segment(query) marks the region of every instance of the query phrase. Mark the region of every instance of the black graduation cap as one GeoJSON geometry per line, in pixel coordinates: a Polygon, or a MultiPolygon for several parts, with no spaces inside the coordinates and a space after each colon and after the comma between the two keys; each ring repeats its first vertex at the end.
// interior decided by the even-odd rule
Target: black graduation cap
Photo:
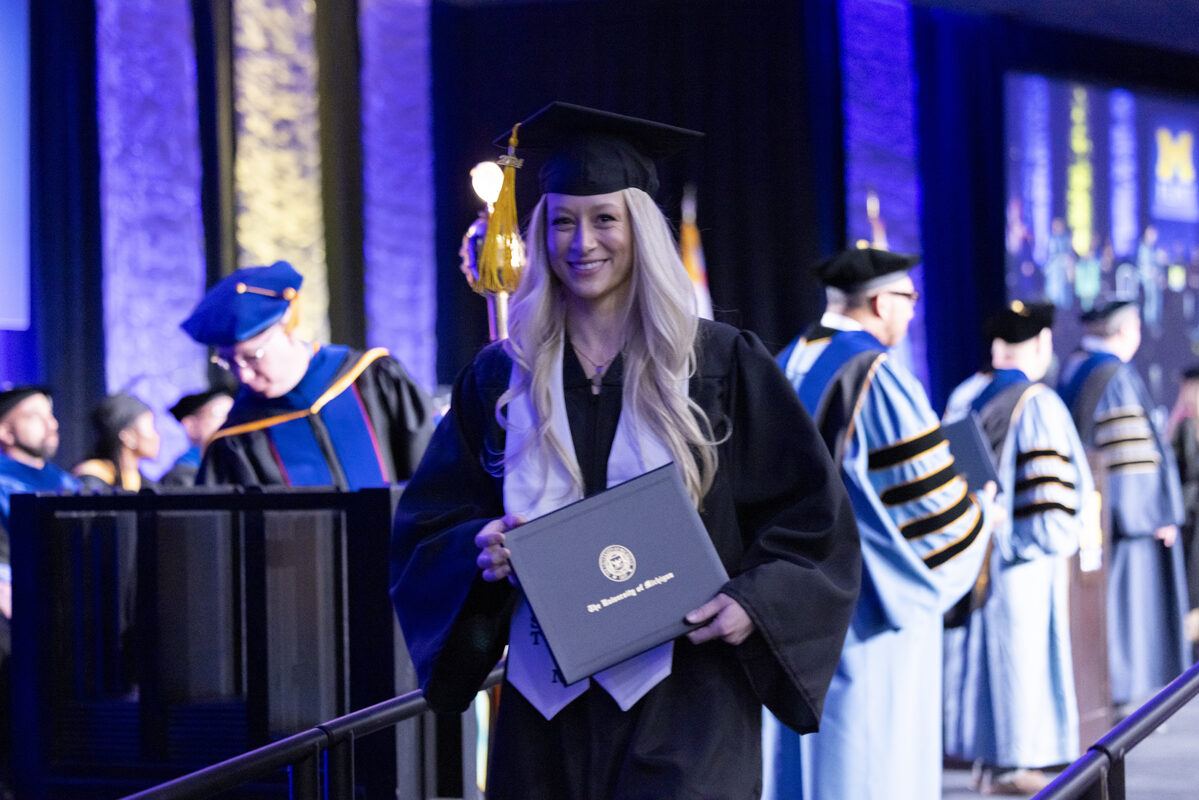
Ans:
{"type": "Polygon", "coordinates": [[[1114,297],[1101,300],[1095,304],[1092,308],[1085,311],[1080,315],[1080,321],[1085,324],[1095,323],[1105,321],[1118,312],[1135,304],[1132,299],[1121,297],[1114,297]]]}
{"type": "Polygon", "coordinates": [[[1182,373],[1182,378],[1185,380],[1194,380],[1199,379],[1199,364],[1195,364],[1185,369],[1182,373]]]}
{"type": "Polygon", "coordinates": [[[40,394],[51,397],[51,392],[48,387],[39,385],[22,385],[0,392],[0,420],[17,405],[29,397],[40,394]]]}
{"type": "MultiPolygon", "coordinates": [[[[604,194],[628,188],[639,188],[653,196],[659,187],[655,161],[685,147],[701,137],[703,133],[653,121],[558,101],[544,107],[521,123],[517,129],[517,153],[522,155],[527,151],[544,158],[539,174],[541,191],[581,196],[604,194]]],[[[494,141],[497,146],[507,147],[511,133],[510,129],[494,141]]]]}
{"type": "Polygon", "coordinates": [[[988,339],[999,339],[1012,344],[1020,343],[1032,339],[1045,329],[1053,326],[1055,311],[1055,305],[1046,302],[1026,303],[1016,301],[991,317],[986,327],[988,339]]]}
{"type": "Polygon", "coordinates": [[[234,392],[224,386],[215,386],[203,391],[186,395],[180,398],[169,410],[176,420],[181,422],[183,418],[194,414],[210,401],[219,396],[234,396],[234,392]]]}
{"type": "Polygon", "coordinates": [[[891,282],[897,278],[899,273],[906,273],[922,261],[918,255],[901,254],[875,248],[856,248],[839,252],[819,263],[816,268],[816,274],[823,284],[846,292],[865,291],[891,282]]]}

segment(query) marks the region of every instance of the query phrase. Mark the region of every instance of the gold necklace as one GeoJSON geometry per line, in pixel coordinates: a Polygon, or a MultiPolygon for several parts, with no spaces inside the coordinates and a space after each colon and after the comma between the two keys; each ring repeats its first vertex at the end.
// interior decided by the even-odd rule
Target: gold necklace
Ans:
{"type": "Polygon", "coordinates": [[[601,392],[602,377],[604,372],[620,352],[619,348],[609,357],[602,361],[597,361],[586,354],[576,343],[572,342],[572,347],[577,355],[585,361],[590,367],[594,369],[594,373],[589,376],[589,380],[591,384],[591,391],[593,395],[597,395],[601,392]]]}

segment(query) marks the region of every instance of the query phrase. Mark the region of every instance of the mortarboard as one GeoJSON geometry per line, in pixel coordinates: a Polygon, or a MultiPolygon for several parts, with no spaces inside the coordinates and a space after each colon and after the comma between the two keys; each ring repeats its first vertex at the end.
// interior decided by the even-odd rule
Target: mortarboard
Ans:
{"type": "Polygon", "coordinates": [[[203,391],[182,396],[169,410],[176,420],[181,421],[186,417],[194,414],[215,398],[222,396],[235,396],[229,388],[221,386],[215,386],[203,391]]]}
{"type": "Polygon", "coordinates": [[[1092,308],[1082,312],[1079,318],[1082,323],[1089,324],[1103,322],[1122,310],[1131,306],[1135,308],[1134,301],[1128,298],[1116,297],[1098,301],[1092,308]]]}
{"type": "Polygon", "coordinates": [[[1185,369],[1182,373],[1182,378],[1185,380],[1192,380],[1199,379],[1199,364],[1195,364],[1185,369]]]}
{"type": "Polygon", "coordinates": [[[1024,303],[1020,301],[1015,301],[991,317],[986,326],[988,340],[999,339],[1012,344],[1028,341],[1036,336],[1043,330],[1053,326],[1055,311],[1055,306],[1051,303],[1024,303]]]}
{"type": "MultiPolygon", "coordinates": [[[[654,196],[659,184],[654,161],[681,149],[701,137],[702,133],[657,122],[562,102],[552,102],[517,126],[518,151],[544,157],[539,173],[541,191],[582,196],[604,194],[628,188],[638,188],[654,196]]],[[[511,133],[511,129],[495,140],[496,146],[507,147],[511,133]]]]}
{"type": "Polygon", "coordinates": [[[920,256],[901,254],[873,248],[858,248],[841,251],[819,263],[816,268],[816,274],[824,285],[847,293],[865,291],[890,283],[920,263],[920,256]]]}
{"type": "Polygon", "coordinates": [[[29,397],[40,394],[51,398],[51,392],[48,387],[39,385],[22,385],[0,392],[0,421],[5,417],[14,407],[29,397]]]}
{"type": "Polygon", "coordinates": [[[281,318],[298,295],[303,277],[286,261],[278,261],[269,266],[242,268],[224,278],[210,289],[181,327],[198,343],[216,347],[229,347],[260,333],[281,318]]]}

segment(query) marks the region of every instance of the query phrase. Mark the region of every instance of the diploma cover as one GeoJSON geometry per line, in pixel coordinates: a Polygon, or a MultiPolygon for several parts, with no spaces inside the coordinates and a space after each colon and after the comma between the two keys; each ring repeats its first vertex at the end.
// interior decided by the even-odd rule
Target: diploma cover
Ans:
{"type": "Polygon", "coordinates": [[[711,600],[729,579],[706,530],[686,492],[680,473],[671,463],[507,531],[505,540],[512,566],[564,680],[570,684],[670,640],[698,626],[685,623],[683,615],[711,600]]]}
{"type": "Polygon", "coordinates": [[[976,492],[982,488],[987,481],[995,481],[998,486],[999,479],[992,451],[985,439],[977,414],[972,411],[964,417],[952,423],[942,425],[942,432],[948,442],[950,451],[953,456],[957,473],[965,479],[971,492],[976,492]]]}

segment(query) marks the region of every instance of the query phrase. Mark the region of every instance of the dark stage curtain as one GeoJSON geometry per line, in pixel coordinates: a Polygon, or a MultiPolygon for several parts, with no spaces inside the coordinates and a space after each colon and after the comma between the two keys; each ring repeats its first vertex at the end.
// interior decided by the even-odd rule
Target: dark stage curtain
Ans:
{"type": "Polygon", "coordinates": [[[928,354],[931,396],[935,408],[941,409],[954,386],[982,365],[986,350],[980,322],[1004,305],[1004,187],[1003,74],[1011,69],[1082,81],[1194,95],[1199,84],[1199,57],[1023,25],[1010,20],[918,7],[912,8],[918,87],[918,124],[923,195],[922,232],[927,305],[928,354]]]}
{"type": "MultiPolygon", "coordinates": [[[[563,100],[667,122],[707,133],[700,145],[661,164],[663,186],[658,199],[668,217],[677,222],[683,184],[694,180],[698,189],[698,218],[717,318],[755,331],[776,351],[822,311],[823,297],[807,268],[843,239],[843,185],[840,176],[839,92],[828,89],[836,74],[835,15],[823,3],[768,0],[732,4],[719,0],[589,0],[499,4],[434,0],[432,20],[437,207],[439,381],[448,382],[488,338],[484,301],[470,291],[458,270],[460,238],[481,205],[470,190],[469,167],[500,154],[490,141],[549,101],[563,100]]],[[[537,199],[536,165],[529,163],[518,176],[517,198],[523,216],[537,199]]]]}
{"type": "Polygon", "coordinates": [[[322,191],[329,292],[329,316],[332,341],[357,347],[366,347],[366,316],[364,312],[364,249],[361,121],[359,76],[358,1],[342,0],[336,3],[317,3],[316,8],[316,44],[319,67],[318,80],[322,191]]]}
{"type": "Polygon", "coordinates": [[[31,212],[32,312],[31,323],[39,366],[39,379],[55,391],[56,415],[61,422],[58,464],[69,465],[80,459],[90,444],[89,410],[105,395],[99,199],[99,160],[96,110],[95,15],[91,0],[42,0],[31,4],[31,212]]]}
{"type": "Polygon", "coordinates": [[[234,171],[235,135],[234,129],[232,0],[192,0],[193,31],[196,53],[198,125],[202,161],[201,208],[205,239],[206,285],[214,284],[237,268],[236,211],[234,171]]]}

